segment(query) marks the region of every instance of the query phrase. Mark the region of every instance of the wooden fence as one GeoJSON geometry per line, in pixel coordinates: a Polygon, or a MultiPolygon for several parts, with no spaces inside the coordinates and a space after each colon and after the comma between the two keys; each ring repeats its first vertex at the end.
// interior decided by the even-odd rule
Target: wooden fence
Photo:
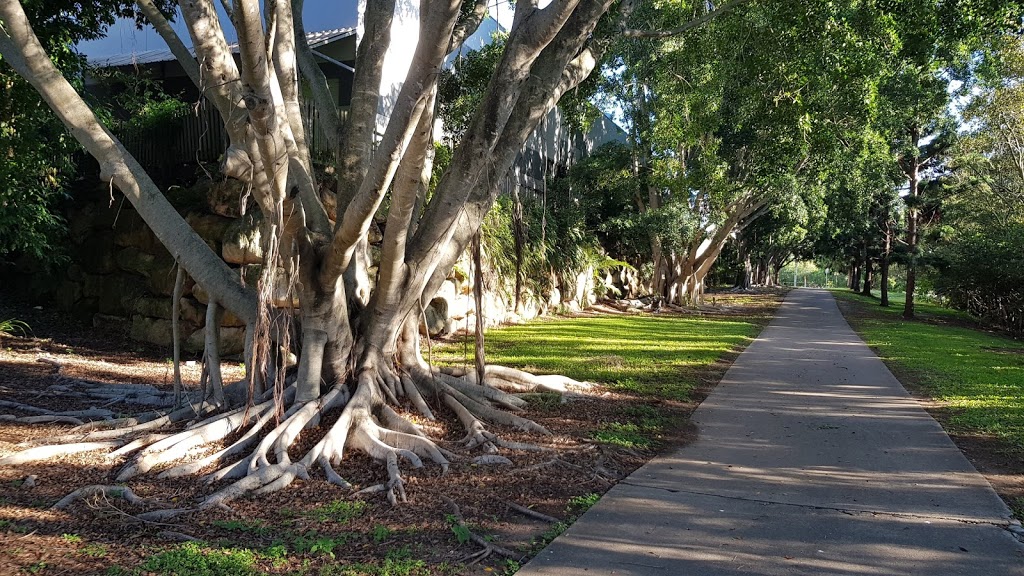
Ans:
{"type": "MultiPolygon", "coordinates": [[[[204,101],[198,108],[190,108],[167,121],[154,126],[131,126],[126,124],[114,130],[125,147],[144,167],[165,173],[183,165],[217,162],[229,144],[228,135],[220,116],[216,109],[204,101]]],[[[320,119],[312,102],[305,102],[303,113],[303,121],[312,157],[316,160],[330,158],[333,154],[319,128],[320,119]]],[[[347,116],[347,111],[341,113],[343,123],[347,116]]]]}

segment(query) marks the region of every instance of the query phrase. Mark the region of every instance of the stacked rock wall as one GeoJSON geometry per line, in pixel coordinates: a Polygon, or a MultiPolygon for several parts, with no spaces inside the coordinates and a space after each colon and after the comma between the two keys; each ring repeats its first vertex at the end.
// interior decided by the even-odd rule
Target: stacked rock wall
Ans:
{"type": "MultiPolygon", "coordinates": [[[[133,339],[169,348],[172,344],[172,298],[176,274],[175,261],[129,203],[114,191],[106,187],[78,193],[67,214],[70,236],[70,265],[57,281],[26,289],[51,295],[60,308],[92,321],[95,326],[112,327],[128,334],[133,339]]],[[[242,213],[240,201],[246,192],[243,184],[229,179],[218,183],[206,178],[188,189],[173,187],[167,192],[170,201],[205,242],[231,266],[247,284],[255,285],[263,258],[260,234],[262,215],[254,208],[242,213]]],[[[593,303],[593,274],[588,272],[578,276],[563,296],[556,287],[549,295],[524,294],[519,311],[514,311],[514,297],[511,283],[485,273],[484,316],[486,326],[527,320],[554,310],[585,308],[593,303]]],[[[463,258],[423,312],[421,331],[435,337],[463,329],[474,331],[476,313],[472,291],[473,279],[462,270],[470,270],[468,257],[463,258]]],[[[202,352],[208,297],[202,288],[187,278],[180,302],[180,323],[184,350],[195,353],[202,352]]],[[[221,348],[226,356],[243,352],[244,323],[226,311],[222,317],[221,348]]],[[[298,305],[283,282],[274,289],[274,304],[280,307],[298,305]]],[[[381,232],[375,226],[370,230],[371,261],[376,263],[381,232]]]]}
{"type": "MultiPolygon", "coordinates": [[[[93,324],[123,330],[133,339],[167,347],[171,346],[172,298],[176,274],[175,262],[131,205],[114,192],[105,189],[94,193],[79,193],[66,213],[69,229],[71,262],[63,276],[58,279],[53,296],[58,307],[81,317],[91,317],[93,324]]],[[[168,197],[190,225],[215,252],[222,253],[225,240],[237,228],[238,216],[215,213],[209,199],[230,194],[229,189],[234,189],[236,207],[241,187],[235,182],[214,183],[205,180],[190,189],[172,188],[168,197]]],[[[198,352],[203,348],[206,298],[191,279],[186,279],[180,304],[182,343],[185,351],[198,352]]],[[[227,312],[222,319],[221,344],[226,355],[241,353],[244,339],[244,324],[227,312]]]]}

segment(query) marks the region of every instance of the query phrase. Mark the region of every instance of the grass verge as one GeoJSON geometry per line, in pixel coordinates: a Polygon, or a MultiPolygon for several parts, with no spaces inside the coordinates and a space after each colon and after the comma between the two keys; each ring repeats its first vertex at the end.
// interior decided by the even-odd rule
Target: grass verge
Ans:
{"type": "MultiPolygon", "coordinates": [[[[577,379],[606,385],[613,390],[662,399],[687,401],[698,382],[691,376],[718,361],[727,353],[748,344],[764,324],[751,317],[726,318],[711,316],[670,317],[639,316],[611,316],[541,320],[522,325],[504,327],[487,332],[485,346],[488,363],[505,365],[537,373],[566,375],[577,379]]],[[[465,365],[472,370],[472,342],[463,340],[435,347],[435,361],[452,365],[465,365]]]]}
{"type": "MultiPolygon", "coordinates": [[[[614,315],[544,319],[487,331],[485,342],[486,362],[522,369],[537,374],[559,374],[600,385],[630,401],[622,402],[614,417],[602,420],[590,437],[591,441],[628,450],[658,450],[690,439],[682,421],[713,387],[738,351],[750,343],[769,321],[782,296],[730,294],[715,297],[715,305],[707,306],[699,313],[667,315],[614,315]]],[[[462,337],[432,347],[432,362],[473,369],[473,338],[462,337]]],[[[551,410],[559,410],[558,397],[553,395],[551,410]]]]}
{"type": "Polygon", "coordinates": [[[907,321],[902,318],[902,306],[879,307],[878,300],[836,289],[834,293],[849,323],[911,391],[935,401],[930,411],[940,422],[1010,504],[1019,517],[1024,516],[1024,480],[993,479],[994,474],[1007,477],[1024,476],[1024,343],[983,329],[967,314],[926,303],[916,304],[918,320],[907,321]]]}

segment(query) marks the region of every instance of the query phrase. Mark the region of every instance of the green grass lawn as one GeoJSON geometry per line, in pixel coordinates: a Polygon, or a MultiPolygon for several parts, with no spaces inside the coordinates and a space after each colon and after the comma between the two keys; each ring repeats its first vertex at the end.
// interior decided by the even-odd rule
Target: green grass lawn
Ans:
{"type": "MultiPolygon", "coordinates": [[[[760,331],[767,319],[754,317],[661,317],[645,315],[572,318],[534,321],[528,324],[489,330],[485,338],[487,363],[504,365],[544,374],[561,374],[580,380],[603,384],[617,390],[644,396],[686,401],[697,384],[698,374],[712,365],[728,352],[747,345],[760,331]]],[[[473,342],[451,342],[434,348],[434,361],[451,365],[473,364],[473,342]]]]}
{"type": "Polygon", "coordinates": [[[844,311],[852,326],[906,384],[942,403],[948,410],[949,415],[945,423],[952,432],[997,438],[1009,456],[1024,456],[1024,343],[980,329],[974,320],[964,313],[925,303],[917,303],[918,321],[902,320],[902,299],[888,308],[877,306],[877,299],[855,295],[846,290],[834,290],[833,294],[842,301],[855,304],[844,311]]]}

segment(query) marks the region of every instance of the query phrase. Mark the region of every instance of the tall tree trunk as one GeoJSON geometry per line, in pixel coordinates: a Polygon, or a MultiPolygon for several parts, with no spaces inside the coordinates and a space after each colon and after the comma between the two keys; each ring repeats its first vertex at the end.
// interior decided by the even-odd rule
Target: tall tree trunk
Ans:
{"type": "Polygon", "coordinates": [[[890,257],[891,251],[892,233],[890,225],[887,220],[885,231],[884,240],[884,247],[882,256],[880,262],[880,305],[884,307],[889,307],[889,297],[888,292],[890,257]]]}
{"type": "Polygon", "coordinates": [[[512,186],[513,207],[512,214],[512,228],[514,243],[515,275],[514,298],[514,312],[518,314],[521,310],[523,295],[523,266],[525,238],[526,234],[522,202],[518,190],[518,186],[512,186]]]}
{"type": "Polygon", "coordinates": [[[474,292],[475,318],[475,360],[478,382],[484,382],[485,362],[484,333],[485,324],[483,300],[484,285],[483,281],[481,233],[478,229],[472,244],[473,258],[474,292]]]}
{"type": "MultiPolygon", "coordinates": [[[[903,318],[909,320],[915,317],[915,297],[917,266],[919,211],[917,203],[919,195],[920,166],[916,157],[910,159],[910,169],[907,174],[908,178],[909,191],[907,196],[908,202],[906,240],[908,255],[906,267],[906,295],[903,313],[903,318]]],[[[915,128],[912,132],[912,140],[916,146],[919,142],[919,137],[915,128]]]]}
{"type": "Polygon", "coordinates": [[[870,257],[869,244],[866,238],[862,245],[862,250],[863,268],[864,272],[863,283],[860,293],[866,296],[870,296],[871,294],[873,279],[873,263],[870,257]]]}
{"type": "Polygon", "coordinates": [[[738,252],[740,261],[743,263],[743,269],[738,273],[737,278],[736,286],[741,289],[747,289],[751,286],[752,267],[750,257],[747,248],[747,242],[742,236],[737,243],[738,252]]]}

